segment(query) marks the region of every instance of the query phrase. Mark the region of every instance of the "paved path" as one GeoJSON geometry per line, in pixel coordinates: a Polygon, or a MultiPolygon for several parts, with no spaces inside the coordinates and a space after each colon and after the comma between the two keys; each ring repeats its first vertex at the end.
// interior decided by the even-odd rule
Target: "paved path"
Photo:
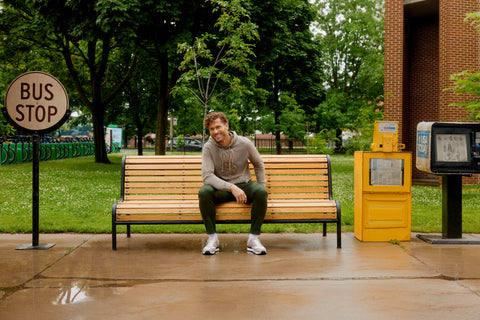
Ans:
{"type": "Polygon", "coordinates": [[[415,238],[397,245],[387,242],[374,243],[357,241],[351,233],[343,233],[343,249],[336,249],[336,234],[329,234],[325,239],[319,234],[263,234],[260,238],[269,251],[265,257],[246,254],[246,234],[220,234],[221,252],[214,256],[202,256],[201,251],[206,235],[152,234],[133,234],[130,240],[122,234],[118,236],[118,252],[111,251],[111,235],[73,234],[40,234],[40,243],[56,243],[53,248],[43,251],[14,250],[20,245],[31,242],[31,235],[0,234],[0,319],[189,319],[430,319],[480,319],[480,245],[432,245],[415,238]]]}

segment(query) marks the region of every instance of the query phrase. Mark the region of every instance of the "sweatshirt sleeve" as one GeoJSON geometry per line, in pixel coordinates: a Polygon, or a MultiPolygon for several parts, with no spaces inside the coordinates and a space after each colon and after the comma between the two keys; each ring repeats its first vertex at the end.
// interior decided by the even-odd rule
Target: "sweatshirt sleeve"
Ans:
{"type": "Polygon", "coordinates": [[[210,148],[206,147],[202,153],[202,166],[201,170],[202,174],[202,179],[203,183],[207,185],[211,185],[218,190],[229,191],[231,190],[232,183],[226,181],[222,179],[215,175],[214,170],[215,170],[214,161],[212,157],[210,148]]]}
{"type": "Polygon", "coordinates": [[[265,168],[263,160],[257,149],[256,149],[254,144],[250,142],[249,147],[249,159],[252,164],[253,164],[257,183],[261,184],[265,186],[266,186],[266,183],[265,168]]]}

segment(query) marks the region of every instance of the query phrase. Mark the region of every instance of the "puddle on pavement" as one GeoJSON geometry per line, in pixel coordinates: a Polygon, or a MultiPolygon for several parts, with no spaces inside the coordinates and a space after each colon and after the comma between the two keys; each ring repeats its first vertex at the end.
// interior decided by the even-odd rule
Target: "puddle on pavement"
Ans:
{"type": "Polygon", "coordinates": [[[80,282],[76,282],[70,287],[63,287],[59,289],[59,293],[55,301],[52,302],[53,305],[61,305],[74,304],[93,300],[93,298],[88,295],[86,286],[81,284],[80,282]]]}

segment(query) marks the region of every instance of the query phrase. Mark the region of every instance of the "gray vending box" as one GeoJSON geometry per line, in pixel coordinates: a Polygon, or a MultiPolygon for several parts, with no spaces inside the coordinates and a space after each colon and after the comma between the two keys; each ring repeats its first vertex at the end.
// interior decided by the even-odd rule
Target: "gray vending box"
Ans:
{"type": "Polygon", "coordinates": [[[421,122],[417,126],[417,143],[416,166],[419,170],[435,174],[459,174],[457,175],[480,173],[480,123],[421,122]]]}

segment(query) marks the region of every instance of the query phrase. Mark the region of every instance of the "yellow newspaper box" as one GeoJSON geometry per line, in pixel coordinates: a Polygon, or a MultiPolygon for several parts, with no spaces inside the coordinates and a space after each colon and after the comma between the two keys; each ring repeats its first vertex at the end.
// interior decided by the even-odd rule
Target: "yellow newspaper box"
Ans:
{"type": "MultiPolygon", "coordinates": [[[[354,204],[355,215],[354,220],[354,236],[361,241],[389,241],[393,240],[404,241],[409,241],[411,234],[411,188],[412,156],[410,152],[382,152],[377,149],[397,151],[397,137],[389,132],[385,139],[379,138],[380,132],[376,131],[374,135],[374,141],[381,141],[381,148],[372,144],[373,152],[355,152],[354,159],[354,193],[355,197],[354,204]]],[[[389,128],[396,132],[396,125],[389,128]]],[[[376,130],[383,127],[376,125],[376,130]]]]}

